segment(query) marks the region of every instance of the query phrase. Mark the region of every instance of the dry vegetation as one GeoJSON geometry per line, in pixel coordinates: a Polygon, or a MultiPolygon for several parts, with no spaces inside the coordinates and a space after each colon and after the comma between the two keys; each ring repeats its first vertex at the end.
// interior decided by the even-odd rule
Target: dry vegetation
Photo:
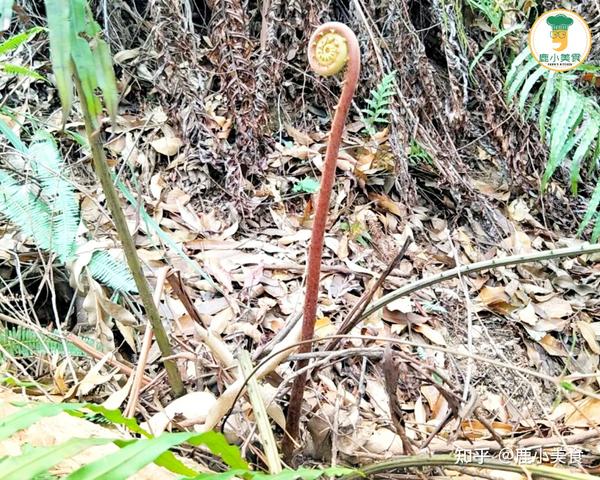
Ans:
{"type": "MultiPolygon", "coordinates": [[[[357,32],[363,57],[361,78],[343,140],[326,235],[316,335],[321,339],[336,333],[355,303],[373,287],[409,238],[411,243],[374,294],[374,300],[397,288],[456,267],[507,256],[584,245],[590,232],[575,236],[586,202],[569,195],[565,172],[556,175],[544,196],[538,190],[548,153],[534,122],[524,119],[507,103],[503,83],[511,60],[524,47],[524,31],[509,35],[469,70],[469,65],[494,34],[486,16],[457,0],[266,0],[262,2],[234,0],[101,0],[93,8],[112,49],[121,98],[116,125],[105,124],[104,138],[109,161],[130,192],[123,204],[145,272],[154,290],[188,394],[176,400],[171,394],[157,348],[150,341],[144,377],[134,383],[133,372],[139,363],[147,320],[136,294],[116,294],[86,274],[86,259],[64,266],[3,218],[0,236],[0,318],[4,329],[22,328],[75,342],[86,352],[44,351],[17,355],[0,335],[3,378],[28,382],[22,393],[60,401],[85,400],[124,410],[157,434],[167,429],[222,430],[259,469],[267,465],[257,431],[253,405],[241,391],[244,377],[237,371],[240,352],[248,350],[258,371],[259,390],[276,437],[280,441],[296,355],[290,349],[272,358],[267,355],[291,344],[303,301],[303,277],[313,209],[313,180],[320,177],[330,119],[339,91],[339,80],[318,78],[307,68],[306,45],[309,35],[323,20],[341,20],[357,32]],[[363,109],[384,75],[397,72],[388,121],[369,134],[363,109]],[[160,237],[149,218],[171,239],[160,237]]],[[[324,339],[315,344],[305,398],[300,463],[307,465],[361,465],[406,454],[484,448],[494,455],[504,448],[545,447],[548,454],[558,447],[582,455],[574,471],[600,474],[600,257],[599,253],[481,271],[433,285],[394,301],[361,321],[330,351],[324,339]]],[[[120,259],[119,242],[86,150],[76,139],[85,132],[77,108],[62,134],[60,104],[53,84],[31,78],[0,75],[2,119],[25,140],[39,127],[55,135],[76,188],[87,241],[120,259]]],[[[46,35],[42,34],[11,54],[10,62],[31,67],[52,80],[46,35]]],[[[379,478],[526,478],[525,474],[489,471],[480,477],[469,469],[438,467],[425,473],[385,474],[379,478]]],[[[44,23],[43,1],[18,1],[11,33],[44,23]]],[[[527,2],[504,13],[502,28],[527,23],[557,2],[540,1],[537,11],[527,2]]],[[[594,36],[593,64],[600,48],[600,7],[596,1],[570,2],[590,23],[594,36]]],[[[202,450],[184,447],[179,454],[216,471],[222,466],[202,450]]],[[[15,151],[2,136],[0,166],[14,168],[15,151]]],[[[48,437],[41,429],[24,440],[35,444],[48,437]]]]}

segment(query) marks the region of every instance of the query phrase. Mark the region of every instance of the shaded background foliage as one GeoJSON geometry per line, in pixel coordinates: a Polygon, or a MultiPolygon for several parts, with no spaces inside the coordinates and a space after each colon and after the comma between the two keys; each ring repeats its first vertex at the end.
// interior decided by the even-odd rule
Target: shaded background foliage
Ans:
{"type": "MultiPolygon", "coordinates": [[[[306,132],[326,131],[339,91],[339,79],[316,79],[307,66],[305,49],[310,32],[323,21],[336,20],[349,24],[358,35],[363,55],[361,81],[355,99],[354,118],[385,73],[397,71],[397,92],[391,107],[389,139],[376,147],[385,171],[373,189],[383,190],[393,198],[414,206],[418,199],[460,214],[467,204],[493,224],[498,223],[482,198],[474,192],[473,181],[488,170],[490,161],[516,192],[538,188],[527,174],[541,172],[547,156],[534,126],[522,122],[504,98],[502,87],[507,66],[524,45],[527,25],[541,12],[559,5],[575,9],[589,20],[596,39],[600,36],[595,2],[536,2],[508,1],[496,20],[500,29],[523,23],[525,30],[497,55],[485,55],[469,75],[469,62],[496,32],[477,6],[491,3],[459,0],[392,0],[298,1],[187,0],[179,2],[160,0],[131,0],[116,2],[96,1],[96,15],[108,33],[121,79],[122,106],[136,112],[156,103],[171,107],[167,113],[185,140],[185,157],[171,173],[188,194],[230,203],[234,212],[246,213],[265,202],[260,195],[270,155],[278,144],[290,139],[286,124],[306,132]],[[408,160],[411,143],[420,146],[432,160],[430,164],[408,160]]],[[[21,2],[22,19],[40,20],[42,2],[21,2]]],[[[574,223],[582,207],[575,204],[575,213],[558,201],[557,217],[574,223]]],[[[369,138],[352,148],[369,146],[369,138]]]]}

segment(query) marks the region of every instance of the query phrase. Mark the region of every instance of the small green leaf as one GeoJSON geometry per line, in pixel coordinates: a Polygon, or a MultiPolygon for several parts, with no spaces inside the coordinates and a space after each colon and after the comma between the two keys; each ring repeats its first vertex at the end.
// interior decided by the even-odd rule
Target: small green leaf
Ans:
{"type": "Polygon", "coordinates": [[[568,381],[564,380],[560,382],[561,387],[566,390],[569,391],[573,391],[575,388],[574,384],[568,381]]]}
{"type": "Polygon", "coordinates": [[[293,188],[293,193],[306,193],[313,194],[319,190],[320,184],[317,180],[311,177],[306,177],[295,184],[293,188]]]}

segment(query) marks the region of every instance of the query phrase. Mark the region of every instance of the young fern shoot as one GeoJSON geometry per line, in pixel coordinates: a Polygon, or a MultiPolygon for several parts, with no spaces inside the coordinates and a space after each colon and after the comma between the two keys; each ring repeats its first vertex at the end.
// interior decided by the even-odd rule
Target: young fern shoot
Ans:
{"type": "MultiPolygon", "coordinates": [[[[360,70],[360,51],[356,36],[346,25],[336,22],[329,22],[320,26],[311,36],[308,47],[309,64],[315,73],[325,76],[336,75],[347,65],[342,91],[332,123],[325,159],[320,191],[318,197],[309,250],[306,278],[306,290],[303,313],[301,340],[313,339],[316,315],[323,244],[331,194],[334,182],[336,165],[344,126],[358,81],[360,70]]],[[[287,433],[283,441],[283,452],[286,459],[291,460],[299,430],[299,422],[307,373],[296,376],[292,386],[286,424],[287,433]]],[[[311,349],[311,343],[304,343],[299,348],[299,353],[308,353],[311,349]]],[[[306,361],[299,361],[296,367],[299,371],[306,365],[306,361]]]]}

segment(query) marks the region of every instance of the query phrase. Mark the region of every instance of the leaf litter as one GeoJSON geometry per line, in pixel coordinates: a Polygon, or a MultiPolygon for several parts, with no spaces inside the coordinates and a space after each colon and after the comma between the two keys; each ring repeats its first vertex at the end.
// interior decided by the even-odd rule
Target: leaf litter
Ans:
{"type": "MultiPolygon", "coordinates": [[[[600,400],[556,387],[550,376],[595,392],[600,386],[599,268],[598,255],[494,269],[433,285],[391,303],[354,327],[335,352],[322,352],[317,343],[314,361],[321,363],[306,394],[306,454],[325,461],[366,462],[407,453],[406,440],[416,450],[432,435],[424,451],[441,452],[460,445],[486,445],[497,436],[515,447],[526,440],[574,436],[600,427],[600,400]],[[404,441],[395,427],[381,361],[391,338],[401,343],[394,347],[400,379],[394,389],[405,431],[404,441]]],[[[178,364],[190,393],[176,400],[168,395],[156,348],[153,344],[146,372],[153,380],[142,392],[136,413],[156,432],[184,427],[201,431],[223,425],[230,442],[254,442],[254,417],[237,368],[236,355],[243,347],[256,352],[253,360],[257,366],[266,353],[294,343],[298,329],[290,326],[301,310],[304,269],[314,203],[326,140],[321,128],[299,128],[286,123],[287,140],[277,142],[266,158],[266,173],[260,190],[254,190],[252,214],[237,209],[210,180],[205,167],[191,167],[184,138],[160,105],[147,104],[139,113],[120,114],[107,145],[112,161],[149,217],[213,280],[219,291],[180,255],[165,246],[155,230],[141,218],[139,209],[129,205],[126,211],[147,276],[153,281],[164,266],[178,273],[195,309],[192,313],[170,285],[165,286],[159,309],[169,326],[178,364]]],[[[443,191],[438,202],[425,201],[438,179],[422,182],[424,202],[408,207],[396,187],[389,188],[391,132],[385,128],[370,142],[363,134],[365,125],[359,120],[348,127],[338,165],[338,178],[333,195],[325,246],[316,335],[321,339],[335,333],[350,309],[386,267],[407,236],[414,239],[406,255],[386,279],[375,300],[385,292],[454,267],[488,259],[578,244],[571,231],[545,227],[549,214],[527,195],[514,196],[503,179],[482,173],[471,183],[484,199],[466,212],[446,209],[443,191]]],[[[75,320],[68,330],[99,341],[98,357],[71,358],[71,368],[57,357],[17,360],[58,400],[72,398],[123,403],[129,377],[106,360],[110,357],[127,366],[135,365],[145,326],[143,314],[135,296],[118,297],[84,275],[82,266],[76,268],[78,285],[87,293],[74,300],[75,320]]],[[[258,380],[271,422],[280,434],[295,351],[287,350],[259,367],[258,380]]],[[[77,165],[83,218],[97,230],[93,233],[116,241],[115,232],[101,204],[102,194],[85,165],[77,165]]],[[[15,252],[23,263],[49,275],[46,259],[11,226],[3,223],[2,251],[15,252]]],[[[1,292],[2,313],[29,324],[36,307],[35,293],[22,286],[1,292]]],[[[233,117],[217,96],[204,104],[208,126],[221,141],[229,137],[233,117]]],[[[599,436],[582,444],[590,470],[600,454],[599,436]]],[[[142,54],[134,49],[116,52],[115,62],[129,64],[142,54]]],[[[81,436],[83,425],[65,426],[66,434],[81,436]]],[[[41,98],[31,100],[49,112],[50,102],[41,98]]],[[[11,255],[0,254],[11,269],[15,268],[11,255]]],[[[81,123],[66,126],[81,134],[81,123]]],[[[87,154],[71,145],[80,159],[87,154]]],[[[7,372],[18,368],[7,362],[7,372]]],[[[46,430],[31,434],[41,438],[46,430]]]]}

